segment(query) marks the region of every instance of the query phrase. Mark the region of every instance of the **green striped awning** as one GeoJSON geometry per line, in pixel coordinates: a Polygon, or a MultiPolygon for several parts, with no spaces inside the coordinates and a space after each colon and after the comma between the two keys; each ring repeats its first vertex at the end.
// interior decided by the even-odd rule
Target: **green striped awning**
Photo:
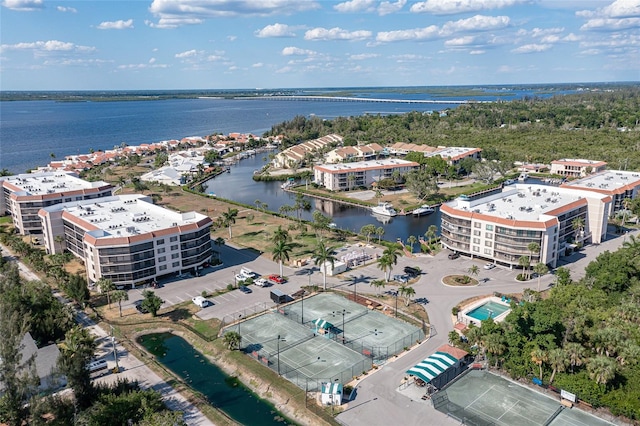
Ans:
{"type": "Polygon", "coordinates": [[[458,361],[456,358],[451,355],[444,352],[436,352],[424,360],[407,371],[408,374],[416,376],[428,383],[435,378],[444,372],[458,361]]]}
{"type": "Polygon", "coordinates": [[[317,319],[313,321],[313,324],[315,324],[317,328],[322,329],[328,330],[334,327],[333,324],[329,323],[328,321],[321,319],[317,319]]]}

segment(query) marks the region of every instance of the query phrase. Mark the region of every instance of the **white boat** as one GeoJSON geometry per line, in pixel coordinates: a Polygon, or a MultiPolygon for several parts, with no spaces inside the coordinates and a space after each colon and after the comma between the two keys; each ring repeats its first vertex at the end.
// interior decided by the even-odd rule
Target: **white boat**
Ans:
{"type": "Polygon", "coordinates": [[[521,181],[522,182],[526,180],[527,178],[528,180],[528,174],[524,173],[521,173],[519,177],[518,176],[518,181],[521,181]]]}
{"type": "Polygon", "coordinates": [[[436,210],[431,207],[430,206],[425,204],[414,210],[413,210],[412,214],[415,216],[419,216],[428,215],[434,212],[436,210]]]}
{"type": "Polygon", "coordinates": [[[397,213],[390,203],[384,202],[380,202],[377,206],[372,208],[372,212],[375,214],[392,217],[397,215],[397,213]]]}

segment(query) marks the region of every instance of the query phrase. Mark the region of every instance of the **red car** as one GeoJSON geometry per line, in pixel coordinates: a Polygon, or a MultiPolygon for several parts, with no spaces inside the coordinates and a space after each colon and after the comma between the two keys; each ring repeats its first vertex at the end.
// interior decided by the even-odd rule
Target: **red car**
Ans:
{"type": "Polygon", "coordinates": [[[270,281],[277,284],[283,284],[287,281],[284,278],[279,275],[275,274],[273,274],[268,276],[268,281],[270,281]]]}

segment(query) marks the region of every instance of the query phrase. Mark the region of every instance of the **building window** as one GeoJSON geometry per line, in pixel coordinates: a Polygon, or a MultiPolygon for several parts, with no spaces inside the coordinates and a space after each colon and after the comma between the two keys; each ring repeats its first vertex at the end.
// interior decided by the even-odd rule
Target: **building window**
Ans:
{"type": "Polygon", "coordinates": [[[481,223],[477,222],[475,224],[474,222],[474,227],[477,228],[481,228],[481,223]]]}
{"type": "Polygon", "coordinates": [[[480,244],[480,239],[478,238],[474,238],[473,241],[474,244],[480,244]]]}
{"type": "Polygon", "coordinates": [[[166,260],[166,256],[162,256],[158,258],[158,261],[161,262],[165,262],[166,260]]]}
{"type": "Polygon", "coordinates": [[[170,242],[175,242],[179,239],[178,238],[177,236],[173,236],[171,237],[170,238],[170,242]]]}
{"type": "Polygon", "coordinates": [[[173,262],[172,265],[172,267],[178,267],[180,264],[180,262],[173,262]]]}
{"type": "Polygon", "coordinates": [[[159,270],[166,270],[167,268],[167,266],[165,265],[160,265],[159,268],[159,270]]]}
{"type": "Polygon", "coordinates": [[[164,239],[161,239],[157,240],[156,244],[159,245],[161,245],[165,243],[165,240],[164,239]]]}
{"type": "Polygon", "coordinates": [[[156,251],[159,253],[163,253],[165,252],[165,248],[160,248],[156,251]]]}
{"type": "Polygon", "coordinates": [[[474,230],[474,236],[479,236],[481,235],[481,231],[477,230],[474,230]]]}
{"type": "Polygon", "coordinates": [[[486,226],[486,230],[489,231],[493,231],[493,225],[491,225],[487,224],[486,226]]]}
{"type": "Polygon", "coordinates": [[[489,248],[485,248],[484,250],[484,254],[491,255],[492,255],[492,250],[489,248]]]}
{"type": "Polygon", "coordinates": [[[177,245],[172,245],[171,248],[172,251],[178,250],[179,246],[177,245]]]}
{"type": "Polygon", "coordinates": [[[473,246],[473,251],[475,252],[479,252],[479,247],[477,246],[473,246]]]}
{"type": "Polygon", "coordinates": [[[486,232],[485,234],[485,238],[491,239],[493,238],[493,234],[489,232],[486,232]]]}
{"type": "Polygon", "coordinates": [[[180,254],[178,253],[174,253],[172,254],[171,255],[171,259],[175,259],[179,258],[180,254]]]}
{"type": "Polygon", "coordinates": [[[488,247],[492,247],[492,242],[490,241],[485,241],[485,246],[488,247]]]}

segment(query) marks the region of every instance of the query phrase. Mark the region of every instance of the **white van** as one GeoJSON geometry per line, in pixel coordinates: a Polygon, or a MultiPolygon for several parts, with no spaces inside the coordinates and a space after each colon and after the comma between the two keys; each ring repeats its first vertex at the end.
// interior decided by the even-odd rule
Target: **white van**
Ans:
{"type": "Polygon", "coordinates": [[[91,362],[87,365],[87,369],[92,376],[101,376],[107,373],[108,371],[108,365],[106,360],[102,359],[100,360],[96,360],[91,362]]]}
{"type": "Polygon", "coordinates": [[[201,308],[204,308],[208,306],[210,302],[208,300],[201,296],[197,296],[192,298],[192,302],[201,308]]]}
{"type": "Polygon", "coordinates": [[[248,278],[255,278],[256,275],[257,277],[257,274],[250,269],[245,267],[242,267],[240,270],[240,275],[243,275],[248,278]]]}

